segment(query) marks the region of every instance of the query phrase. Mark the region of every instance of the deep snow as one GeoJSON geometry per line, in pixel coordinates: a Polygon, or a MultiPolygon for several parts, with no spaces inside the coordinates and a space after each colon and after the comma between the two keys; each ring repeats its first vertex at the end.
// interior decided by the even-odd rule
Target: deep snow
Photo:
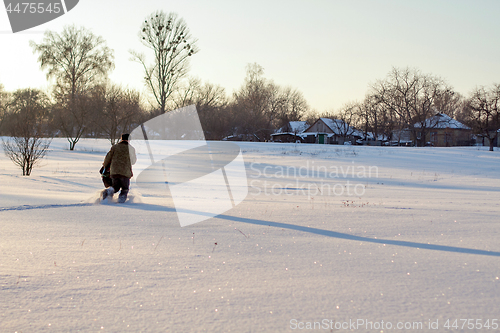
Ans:
{"type": "Polygon", "coordinates": [[[180,228],[171,198],[132,189],[130,200],[124,204],[94,204],[102,187],[98,171],[110,143],[104,140],[84,139],[70,152],[64,139],[54,139],[48,155],[29,177],[24,177],[2,152],[0,156],[0,332],[167,332],[278,332],[309,331],[317,321],[316,331],[358,331],[453,332],[494,331],[492,323],[500,321],[499,303],[500,299],[500,202],[499,151],[489,152],[484,147],[437,148],[369,147],[258,143],[239,143],[247,166],[249,194],[243,203],[219,216],[184,228],[180,228]],[[467,328],[460,319],[488,321],[490,329],[467,328]],[[456,327],[445,328],[447,319],[458,319],[456,327]],[[397,329],[398,323],[417,325],[412,329],[397,329]],[[353,329],[352,322],[371,322],[371,326],[361,325],[353,329]],[[438,330],[429,330],[429,321],[438,325],[438,330]]]}

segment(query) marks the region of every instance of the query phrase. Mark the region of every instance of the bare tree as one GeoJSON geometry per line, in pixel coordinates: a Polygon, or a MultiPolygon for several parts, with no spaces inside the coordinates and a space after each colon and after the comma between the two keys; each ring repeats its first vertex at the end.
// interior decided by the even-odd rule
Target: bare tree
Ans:
{"type": "Polygon", "coordinates": [[[231,122],[231,114],[228,108],[229,101],[224,88],[220,86],[208,82],[202,83],[200,79],[196,78],[189,78],[189,80],[177,88],[172,95],[168,105],[173,109],[177,109],[189,105],[195,105],[204,131],[205,138],[209,140],[219,140],[230,134],[231,122]]]}
{"type": "Polygon", "coordinates": [[[364,130],[366,140],[368,133],[372,134],[375,141],[378,141],[382,135],[385,139],[391,139],[393,131],[397,128],[398,121],[395,113],[388,109],[373,95],[368,94],[363,101],[359,104],[357,114],[356,112],[357,120],[357,126],[364,130]]]}
{"type": "Polygon", "coordinates": [[[94,100],[92,100],[92,91],[88,89],[84,92],[82,91],[70,99],[65,99],[66,96],[58,95],[60,98],[56,99],[57,103],[54,106],[54,121],[57,128],[59,129],[69,142],[69,149],[73,150],[80,139],[88,130],[92,120],[92,116],[94,113],[94,100]]]}
{"type": "Polygon", "coordinates": [[[132,59],[142,64],[145,74],[145,81],[146,85],[154,97],[155,102],[161,113],[166,112],[167,101],[181,79],[187,75],[189,61],[189,57],[198,52],[198,49],[195,44],[197,40],[192,37],[184,20],[177,17],[177,14],[173,13],[166,14],[162,11],[156,11],[147,18],[142,25],[139,36],[144,45],[152,50],[154,54],[154,61],[152,65],[147,64],[145,55],[131,50],[132,59]]]}
{"type": "Polygon", "coordinates": [[[334,120],[332,125],[338,134],[344,138],[345,138],[356,133],[356,129],[354,128],[357,117],[360,111],[361,105],[358,103],[353,102],[345,105],[341,108],[340,112],[336,113],[332,118],[334,120]]]}
{"type": "Polygon", "coordinates": [[[105,79],[109,71],[114,68],[112,50],[107,47],[103,38],[95,35],[87,29],[74,26],[66,26],[60,34],[50,31],[45,32],[44,39],[39,45],[30,40],[30,45],[35,53],[39,54],[38,60],[42,69],[47,71],[47,79],[54,78],[55,82],[54,94],[59,105],[58,109],[62,112],[59,118],[60,128],[70,143],[70,150],[73,150],[76,144],[82,136],[90,119],[89,115],[87,91],[105,79]]]}
{"type": "Polygon", "coordinates": [[[233,96],[232,111],[234,115],[234,130],[236,133],[256,137],[259,141],[263,141],[267,137],[269,137],[273,130],[267,114],[268,114],[269,101],[272,93],[268,87],[268,81],[263,77],[264,70],[262,66],[254,63],[247,66],[247,74],[244,83],[239,91],[235,92],[233,96]]]}
{"type": "Polygon", "coordinates": [[[108,137],[112,145],[116,143],[122,133],[129,133],[134,125],[141,123],[143,112],[140,102],[140,95],[136,90],[127,89],[115,84],[109,84],[98,88],[94,95],[94,100],[99,101],[100,108],[95,108],[102,110],[94,117],[102,134],[108,137]]]}
{"type": "Polygon", "coordinates": [[[202,84],[200,78],[190,77],[187,81],[182,83],[184,84],[179,84],[172,93],[170,100],[167,104],[169,108],[174,109],[182,108],[182,107],[190,105],[195,104],[198,99],[199,91],[201,90],[202,84]]]}
{"type": "Polygon", "coordinates": [[[264,70],[259,64],[249,64],[247,67],[247,75],[244,83],[240,90],[234,93],[233,100],[231,107],[234,117],[234,126],[236,131],[243,134],[252,135],[257,137],[261,140],[267,140],[275,129],[279,128],[285,125],[290,121],[300,120],[305,115],[309,109],[308,105],[301,92],[288,87],[284,88],[263,77],[264,70]]]}
{"type": "Polygon", "coordinates": [[[362,129],[364,136],[364,140],[367,140],[369,133],[373,134],[375,140],[377,140],[379,131],[379,115],[378,111],[376,107],[377,104],[372,102],[372,100],[367,96],[363,102],[359,104],[358,111],[357,109],[356,115],[358,127],[362,129]]]}
{"type": "Polygon", "coordinates": [[[371,88],[371,94],[377,103],[382,104],[385,109],[391,113],[395,113],[403,125],[412,132],[413,140],[420,145],[424,145],[425,136],[428,129],[425,121],[439,111],[436,108],[438,100],[440,107],[446,108],[446,103],[450,101],[443,96],[450,95],[452,90],[446,84],[443,80],[431,75],[424,75],[418,70],[406,68],[402,69],[393,68],[386,79],[376,82],[371,88]]]}
{"type": "Polygon", "coordinates": [[[46,126],[46,119],[49,102],[47,96],[39,90],[27,89],[16,91],[13,95],[13,100],[10,106],[9,118],[9,133],[13,138],[10,140],[2,140],[2,144],[5,154],[17,165],[22,168],[23,176],[29,176],[33,168],[45,155],[50,145],[50,139],[44,139],[44,130],[46,126]]]}
{"type": "Polygon", "coordinates": [[[306,112],[310,109],[302,93],[290,87],[282,88],[274,84],[270,84],[268,88],[271,88],[270,113],[274,128],[280,128],[286,125],[291,121],[300,121],[306,112]]]}
{"type": "Polygon", "coordinates": [[[434,105],[436,110],[440,113],[442,113],[460,121],[462,120],[462,112],[465,102],[465,98],[461,94],[450,89],[446,89],[442,94],[438,95],[434,101],[434,105]]]}
{"type": "Polygon", "coordinates": [[[500,84],[496,84],[487,90],[485,87],[478,87],[472,92],[467,104],[470,111],[468,116],[470,117],[468,122],[476,133],[479,134],[488,139],[490,152],[494,150],[494,143],[498,138],[498,131],[500,128],[500,84]]]}

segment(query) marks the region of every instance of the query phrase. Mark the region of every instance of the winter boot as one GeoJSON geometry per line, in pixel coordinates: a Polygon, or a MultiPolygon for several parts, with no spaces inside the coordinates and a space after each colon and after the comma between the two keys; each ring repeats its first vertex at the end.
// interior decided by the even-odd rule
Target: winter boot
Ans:
{"type": "Polygon", "coordinates": [[[124,203],[126,201],[127,197],[127,193],[122,193],[124,192],[123,189],[118,198],[118,203],[124,203]]]}
{"type": "Polygon", "coordinates": [[[104,200],[109,197],[111,201],[114,193],[114,189],[111,187],[108,188],[102,191],[102,200],[104,200]]]}

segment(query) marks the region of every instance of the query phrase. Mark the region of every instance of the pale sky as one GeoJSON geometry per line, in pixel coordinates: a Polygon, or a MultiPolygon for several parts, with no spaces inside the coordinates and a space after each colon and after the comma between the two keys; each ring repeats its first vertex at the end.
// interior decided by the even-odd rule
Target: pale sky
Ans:
{"type": "Polygon", "coordinates": [[[295,0],[145,0],[141,1],[81,0],[77,6],[63,16],[25,32],[12,34],[5,9],[0,7],[0,82],[9,91],[28,87],[45,89],[49,86],[29,45],[30,40],[41,42],[45,30],[60,32],[65,25],[75,24],[90,29],[94,34],[102,36],[114,51],[115,68],[110,77],[113,82],[144,91],[142,66],[130,60],[129,49],[147,53],[148,49],[139,42],[138,33],[142,21],[155,10],[175,12],[186,21],[193,37],[197,38],[200,51],[192,57],[190,75],[224,87],[229,96],[243,84],[246,64],[257,63],[265,69],[265,77],[282,86],[289,86],[302,92],[310,106],[317,111],[337,110],[345,104],[363,99],[371,83],[384,78],[393,67],[411,67],[443,78],[457,91],[466,95],[477,86],[500,83],[500,0],[412,0],[347,0],[343,1],[295,0]]]}

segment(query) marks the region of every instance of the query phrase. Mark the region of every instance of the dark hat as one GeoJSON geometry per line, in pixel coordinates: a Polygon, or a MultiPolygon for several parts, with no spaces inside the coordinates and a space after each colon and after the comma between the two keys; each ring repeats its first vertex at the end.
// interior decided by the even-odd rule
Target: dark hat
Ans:
{"type": "Polygon", "coordinates": [[[121,136],[121,140],[124,141],[128,141],[129,139],[130,134],[122,134],[121,136]]]}

